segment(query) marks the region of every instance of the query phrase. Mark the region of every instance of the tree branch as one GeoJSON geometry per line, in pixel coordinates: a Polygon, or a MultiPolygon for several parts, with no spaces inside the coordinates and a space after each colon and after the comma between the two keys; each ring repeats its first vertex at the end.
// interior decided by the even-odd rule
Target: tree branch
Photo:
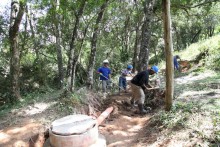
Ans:
{"type": "Polygon", "coordinates": [[[189,6],[191,5],[183,5],[179,4],[181,5],[175,4],[171,5],[171,7],[174,7],[182,9],[187,12],[188,15],[188,13],[187,9],[195,8],[201,6],[202,6],[215,2],[219,1],[217,0],[212,0],[208,1],[202,2],[201,3],[194,5],[189,6]]]}

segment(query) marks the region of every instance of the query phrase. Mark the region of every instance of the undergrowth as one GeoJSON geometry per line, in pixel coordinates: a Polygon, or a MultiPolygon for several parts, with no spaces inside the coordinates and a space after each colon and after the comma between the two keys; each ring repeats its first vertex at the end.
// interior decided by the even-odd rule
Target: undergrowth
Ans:
{"type": "Polygon", "coordinates": [[[74,107],[79,106],[83,103],[84,95],[85,94],[81,94],[69,92],[66,92],[64,93],[60,96],[58,106],[60,111],[65,111],[72,112],[74,108],[74,107]]]}
{"type": "Polygon", "coordinates": [[[52,89],[45,89],[43,90],[37,91],[30,93],[24,95],[21,100],[16,101],[13,103],[5,103],[5,104],[0,106],[0,117],[4,116],[5,114],[9,112],[13,109],[18,109],[29,105],[32,104],[39,102],[44,102],[54,100],[56,100],[59,96],[61,92],[62,91],[56,91],[52,89]]]}
{"type": "Polygon", "coordinates": [[[219,57],[220,51],[220,35],[216,35],[216,36],[210,38],[206,40],[203,40],[199,42],[195,43],[191,45],[187,48],[184,50],[179,52],[175,52],[175,54],[179,54],[182,59],[191,61],[192,60],[196,60],[194,59],[200,60],[199,62],[204,64],[204,66],[202,66],[210,69],[219,70],[220,62],[220,55],[219,57]],[[197,58],[200,57],[202,58],[197,58]]]}
{"type": "Polygon", "coordinates": [[[208,111],[201,107],[201,106],[202,105],[197,102],[192,102],[186,103],[178,101],[173,105],[171,111],[167,112],[163,110],[156,114],[153,118],[151,122],[153,124],[160,124],[158,128],[163,128],[165,134],[170,135],[168,134],[173,134],[178,133],[178,131],[183,130],[187,132],[187,130],[191,130],[188,133],[193,134],[198,137],[209,143],[212,147],[213,144],[214,146],[220,143],[220,111],[218,112],[213,112],[214,107],[212,110],[208,111]],[[208,121],[210,118],[211,122],[208,121]],[[207,130],[206,126],[207,128],[208,126],[208,132],[207,130]],[[212,131],[210,134],[210,130],[212,131]]]}

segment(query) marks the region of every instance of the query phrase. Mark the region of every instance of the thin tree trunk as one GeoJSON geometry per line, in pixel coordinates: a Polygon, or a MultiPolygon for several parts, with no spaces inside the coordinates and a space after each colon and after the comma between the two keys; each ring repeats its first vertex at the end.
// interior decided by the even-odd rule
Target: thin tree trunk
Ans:
{"type": "Polygon", "coordinates": [[[12,94],[12,98],[16,98],[14,99],[18,100],[21,98],[20,93],[19,77],[20,73],[20,51],[18,47],[18,36],[19,28],[24,12],[24,4],[21,0],[20,2],[17,0],[12,0],[11,5],[11,12],[10,21],[9,36],[11,51],[10,69],[11,83],[12,94]]]}
{"type": "MultiPolygon", "coordinates": [[[[36,56],[36,58],[34,62],[34,64],[40,64],[38,62],[40,57],[39,56],[39,51],[37,47],[38,43],[38,40],[35,34],[34,25],[36,24],[33,25],[32,19],[33,20],[35,19],[31,17],[33,13],[31,11],[31,5],[28,11],[28,6],[25,7],[27,7],[26,10],[26,14],[29,20],[29,23],[31,31],[31,36],[34,42],[33,48],[35,52],[36,56]],[[30,9],[30,14],[29,12],[30,9]]],[[[40,74],[40,72],[38,68],[37,74],[40,74]]]]}
{"type": "Polygon", "coordinates": [[[145,0],[143,4],[144,4],[144,15],[145,13],[144,19],[145,17],[144,22],[142,26],[142,31],[141,38],[142,36],[141,43],[140,52],[139,56],[139,60],[137,68],[138,71],[141,71],[147,68],[148,67],[149,53],[149,47],[151,36],[151,28],[150,28],[152,20],[153,14],[153,7],[155,3],[155,0],[150,0],[152,1],[146,0],[145,0]]]}
{"type": "Polygon", "coordinates": [[[89,26],[87,26],[84,31],[83,33],[83,37],[81,41],[80,48],[79,46],[79,51],[77,55],[76,54],[73,61],[72,70],[72,76],[71,74],[73,80],[74,78],[75,80],[76,73],[77,63],[78,65],[79,59],[83,50],[82,46],[83,48],[83,45],[86,35],[88,27],[89,26]]]}
{"type": "Polygon", "coordinates": [[[74,60],[75,52],[76,41],[78,33],[77,31],[78,31],[80,19],[83,13],[85,7],[86,1],[87,0],[83,0],[81,3],[78,13],[76,15],[75,25],[72,33],[72,37],[70,45],[69,59],[68,63],[67,74],[67,85],[68,89],[66,90],[71,91],[73,91],[74,87],[73,88],[75,81],[76,80],[72,78],[75,78],[72,76],[75,70],[73,70],[73,64],[74,60]]]}
{"type": "Polygon", "coordinates": [[[88,71],[87,83],[88,83],[90,88],[92,88],[93,84],[93,71],[95,64],[96,55],[97,45],[97,40],[99,33],[99,29],[100,23],[102,20],[104,12],[107,6],[109,0],[104,0],[106,1],[102,4],[101,9],[96,20],[96,23],[94,28],[93,35],[91,41],[91,51],[89,60],[88,71]]]}
{"type": "Polygon", "coordinates": [[[170,0],[164,0],[162,1],[163,13],[164,31],[165,50],[166,54],[166,95],[165,97],[166,105],[165,109],[168,111],[170,110],[172,106],[172,102],[174,90],[174,73],[173,56],[173,47],[172,42],[171,25],[170,7],[170,0]]]}
{"type": "MultiPolygon", "coordinates": [[[[27,44],[26,40],[27,42],[27,36],[28,38],[27,33],[28,35],[27,29],[28,25],[27,27],[28,23],[28,15],[26,15],[25,20],[24,27],[24,31],[22,36],[21,37],[21,43],[22,41],[21,46],[20,58],[22,58],[23,54],[26,54],[24,53],[25,49],[25,45],[27,44]]],[[[27,10],[27,5],[26,8],[27,10]]]]}
{"type": "Polygon", "coordinates": [[[209,25],[208,30],[209,37],[212,37],[214,33],[214,28],[216,27],[212,26],[210,26],[209,25]]]}
{"type": "Polygon", "coordinates": [[[124,52],[126,52],[126,55],[128,53],[129,49],[129,45],[130,37],[129,39],[130,35],[130,29],[129,31],[130,23],[130,16],[129,15],[131,14],[129,14],[125,17],[127,17],[124,24],[124,28],[125,34],[124,32],[124,37],[121,38],[124,38],[124,42],[123,40],[125,48],[124,52]]]}
{"type": "Polygon", "coordinates": [[[59,14],[57,13],[56,13],[59,10],[60,0],[56,0],[55,9],[56,10],[55,12],[55,29],[56,43],[57,59],[58,68],[59,78],[59,87],[62,88],[63,88],[63,81],[64,77],[63,70],[63,59],[62,55],[61,40],[61,32],[60,28],[61,30],[60,22],[59,22],[61,18],[59,14]]]}
{"type": "Polygon", "coordinates": [[[196,39],[200,34],[202,30],[203,29],[199,29],[195,35],[193,37],[191,41],[191,43],[197,42],[196,41],[196,39]]]}
{"type": "Polygon", "coordinates": [[[133,61],[132,59],[133,63],[133,71],[131,72],[135,72],[136,71],[138,59],[139,57],[138,58],[140,51],[140,33],[139,26],[137,26],[136,29],[136,36],[135,41],[134,48],[133,61]]]}

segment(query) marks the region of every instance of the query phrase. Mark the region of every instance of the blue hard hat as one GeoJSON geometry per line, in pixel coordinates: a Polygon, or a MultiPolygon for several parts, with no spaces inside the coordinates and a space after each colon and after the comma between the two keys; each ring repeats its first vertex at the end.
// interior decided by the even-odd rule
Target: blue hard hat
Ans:
{"type": "Polygon", "coordinates": [[[132,69],[134,67],[132,65],[128,65],[127,68],[128,69],[132,69]]]}
{"type": "Polygon", "coordinates": [[[150,68],[156,73],[158,73],[159,69],[157,65],[156,67],[155,65],[150,68]]]}

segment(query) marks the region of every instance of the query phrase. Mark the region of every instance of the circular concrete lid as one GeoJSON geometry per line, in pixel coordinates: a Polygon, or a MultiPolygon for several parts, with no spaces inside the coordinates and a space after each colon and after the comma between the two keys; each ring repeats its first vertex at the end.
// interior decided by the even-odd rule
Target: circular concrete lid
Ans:
{"type": "Polygon", "coordinates": [[[84,133],[88,130],[92,128],[97,124],[97,120],[90,116],[84,115],[80,115],[80,114],[78,115],[70,115],[54,121],[51,126],[51,129],[52,133],[59,135],[65,135],[63,136],[71,135],[75,135],[84,133]]]}

